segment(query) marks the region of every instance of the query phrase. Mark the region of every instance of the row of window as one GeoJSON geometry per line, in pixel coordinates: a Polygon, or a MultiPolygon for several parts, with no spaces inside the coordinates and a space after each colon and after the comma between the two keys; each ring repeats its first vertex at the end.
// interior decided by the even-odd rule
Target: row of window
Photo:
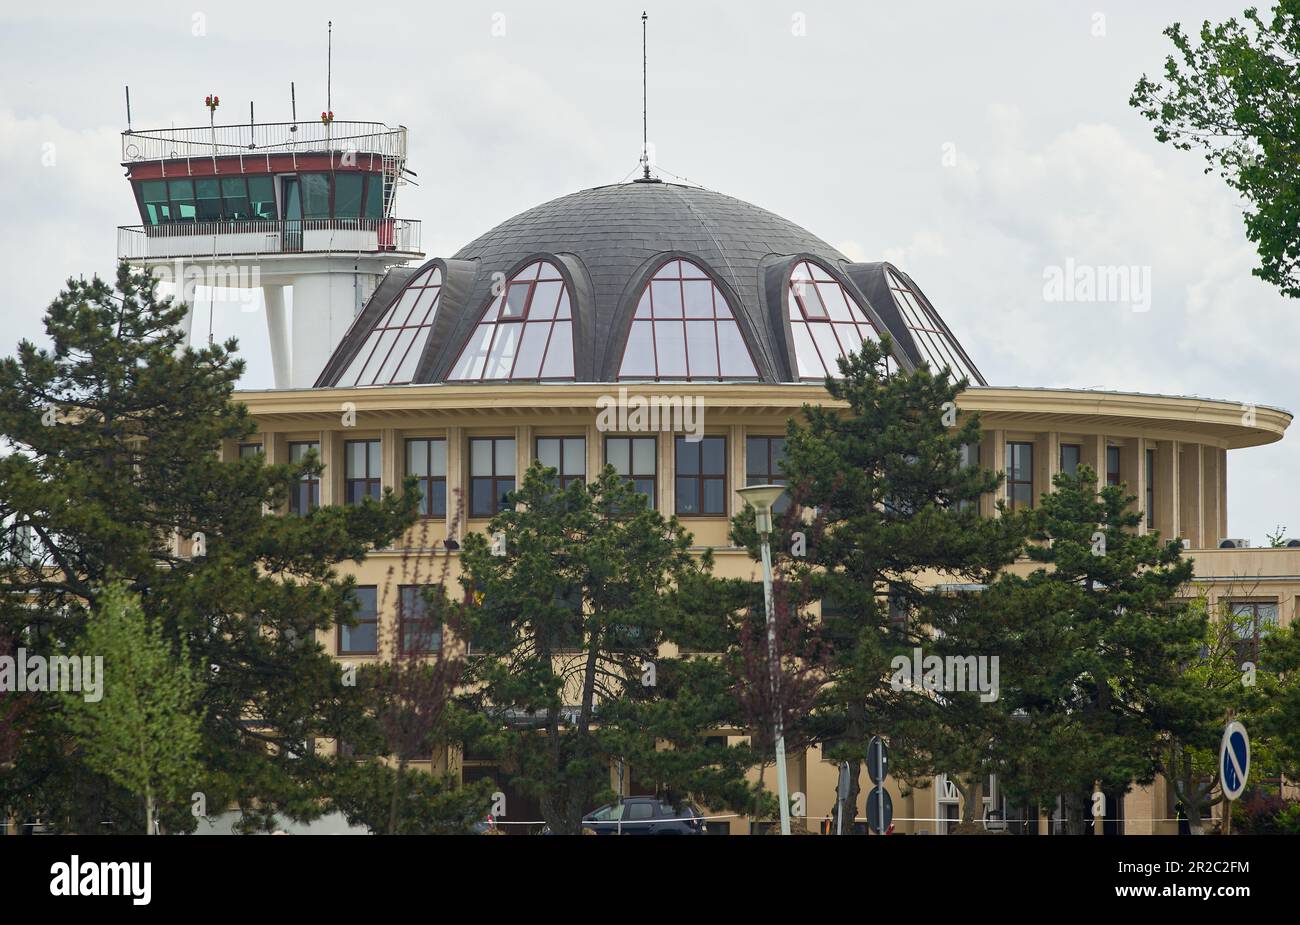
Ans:
{"type": "MultiPolygon", "coordinates": [[[[752,351],[722,290],[701,267],[684,259],[669,259],[647,281],[630,324],[619,370],[619,379],[757,379],[759,375],[752,351]]],[[[540,259],[521,269],[494,293],[447,377],[451,381],[571,380],[575,379],[572,295],[557,266],[540,259]]],[[[838,375],[838,357],[858,351],[864,340],[879,340],[880,334],[845,287],[818,264],[800,260],[790,275],[786,299],[797,377],[814,381],[838,375]]],[[[336,382],[339,386],[409,384],[437,310],[437,300],[425,298],[417,312],[418,290],[441,282],[441,273],[435,267],[409,283],[370,330],[352,362],[336,382]],[[410,338],[416,345],[402,354],[413,358],[408,364],[378,365],[368,358],[390,355],[394,318],[421,318],[410,338]]]]}
{"type": "MultiPolygon", "coordinates": [[[[680,435],[674,440],[675,512],[683,516],[725,516],[727,509],[727,439],[722,436],[704,436],[696,442],[680,435]]],[[[516,488],[516,442],[514,437],[473,437],[469,439],[469,517],[488,518],[507,508],[506,496],[516,488]]],[[[447,446],[444,438],[407,438],[404,445],[405,476],[416,478],[421,515],[441,518],[447,514],[447,446]]],[[[605,461],[655,508],[658,472],[657,436],[611,436],[604,439],[605,461]]],[[[344,501],[356,505],[366,498],[379,499],[382,489],[382,447],[379,438],[344,441],[344,501]]],[[[556,482],[562,487],[587,477],[586,442],[585,437],[543,436],[535,439],[534,456],[546,467],[556,469],[556,482]]],[[[746,484],[786,484],[782,468],[785,451],[785,437],[751,436],[746,438],[746,484]]],[[[320,476],[308,474],[301,477],[290,497],[290,513],[306,514],[320,505],[320,476]]],[[[310,453],[320,454],[318,441],[291,441],[288,445],[290,462],[300,462],[310,453]]],[[[261,443],[241,444],[240,458],[251,458],[263,452],[261,443]]]]}
{"type": "MultiPolygon", "coordinates": [[[[239,175],[219,177],[146,180],[138,183],[143,218],[150,225],[202,221],[277,220],[280,214],[273,175],[239,175]]],[[[384,210],[384,184],[380,175],[355,172],[309,173],[281,177],[283,213],[285,220],[345,218],[382,218],[384,210]]]]}
{"type": "MultiPolygon", "coordinates": [[[[1027,442],[1007,442],[1006,449],[1007,495],[1010,508],[1031,507],[1035,504],[1034,479],[1034,444],[1027,442]]],[[[1155,449],[1145,450],[1145,523],[1148,528],[1154,528],[1155,472],[1155,449]]],[[[1083,447],[1078,444],[1060,444],[1059,462],[1060,472],[1075,476],[1082,462],[1083,447]]],[[[1120,465],[1121,447],[1107,446],[1106,451],[1106,485],[1117,485],[1121,483],[1120,465]]]]}

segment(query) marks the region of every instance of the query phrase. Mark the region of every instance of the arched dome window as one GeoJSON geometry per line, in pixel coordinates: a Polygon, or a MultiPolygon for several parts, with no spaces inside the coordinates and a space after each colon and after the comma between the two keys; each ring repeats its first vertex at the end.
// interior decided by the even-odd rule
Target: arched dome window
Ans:
{"type": "Polygon", "coordinates": [[[828,376],[839,377],[838,357],[858,352],[864,339],[879,340],[879,333],[840,283],[820,266],[805,259],[796,265],[789,279],[788,318],[795,351],[798,379],[823,379],[828,376]]]}
{"type": "Polygon", "coordinates": [[[686,260],[675,259],[667,262],[657,271],[643,291],[632,322],[619,371],[619,379],[674,378],[758,378],[755,362],[736,322],[732,309],[715,283],[701,268],[686,260]]]}
{"type": "Polygon", "coordinates": [[[449,378],[455,380],[574,379],[573,326],[569,291],[557,268],[547,261],[536,261],[516,273],[489,305],[457,361],[449,378]]]}
{"type": "Polygon", "coordinates": [[[906,281],[893,268],[885,267],[886,279],[895,304],[921,355],[936,373],[946,364],[957,377],[967,377],[972,383],[984,384],[983,377],[937,313],[915,288],[906,281]]]}
{"type": "Polygon", "coordinates": [[[435,319],[440,300],[442,277],[441,270],[435,266],[412,279],[369,331],[364,342],[351,363],[335,384],[339,386],[362,386],[410,383],[435,319]]]}

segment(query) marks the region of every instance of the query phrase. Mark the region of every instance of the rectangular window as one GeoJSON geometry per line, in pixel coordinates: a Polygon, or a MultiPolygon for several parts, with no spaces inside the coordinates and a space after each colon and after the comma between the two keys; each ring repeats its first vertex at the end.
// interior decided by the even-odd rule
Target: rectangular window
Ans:
{"type": "Polygon", "coordinates": [[[726,514],[726,438],[721,436],[707,436],[693,443],[683,435],[675,438],[675,509],[677,514],[687,516],[716,516],[726,514]]]}
{"type": "MultiPolygon", "coordinates": [[[[787,485],[787,480],[782,466],[785,456],[786,441],[784,437],[766,436],[747,436],[746,441],[746,485],[787,485]]],[[[788,509],[791,502],[788,494],[782,494],[773,507],[773,512],[778,515],[782,514],[788,509]]]]}
{"type": "Polygon", "coordinates": [[[1148,529],[1154,528],[1154,517],[1155,495],[1154,487],[1155,449],[1145,449],[1145,497],[1146,504],[1145,521],[1148,529]]]}
{"type": "Polygon", "coordinates": [[[626,478],[637,492],[647,497],[647,507],[654,508],[656,504],[657,454],[656,437],[607,437],[605,444],[606,464],[612,466],[618,474],[626,478]]]}
{"type": "Polygon", "coordinates": [[[330,182],[328,174],[318,173],[300,174],[300,185],[302,200],[302,214],[304,219],[328,219],[330,215],[330,182]]]}
{"type": "Polygon", "coordinates": [[[251,217],[256,220],[262,220],[273,221],[277,219],[277,210],[274,191],[274,180],[268,176],[254,176],[248,178],[248,187],[251,217]]]}
{"type": "Polygon", "coordinates": [[[364,217],[371,219],[378,219],[383,217],[384,204],[383,197],[384,193],[383,180],[379,175],[371,175],[366,178],[366,193],[364,217]]]}
{"type": "Polygon", "coordinates": [[[150,180],[141,183],[141,197],[147,222],[151,225],[166,223],[172,219],[166,181],[162,180],[150,180]]]}
{"type": "Polygon", "coordinates": [[[585,437],[539,437],[536,441],[536,458],[543,466],[557,470],[556,482],[562,490],[573,482],[584,482],[586,474],[586,456],[585,437]]]}
{"type": "Polygon", "coordinates": [[[1239,661],[1259,662],[1260,639],[1278,626],[1278,604],[1274,602],[1230,602],[1229,607],[1234,617],[1239,618],[1236,633],[1238,640],[1236,648],[1239,661]]]}
{"type": "Polygon", "coordinates": [[[250,219],[248,187],[244,177],[224,177],[221,181],[221,189],[223,201],[223,214],[225,219],[229,221],[241,221],[250,219]]]}
{"type": "Polygon", "coordinates": [[[440,651],[442,644],[442,627],[435,624],[429,613],[428,604],[424,596],[425,586],[401,586],[399,590],[399,644],[403,653],[410,654],[422,654],[440,651]]]}
{"type": "Polygon", "coordinates": [[[173,221],[194,221],[197,213],[194,192],[194,185],[192,180],[168,180],[168,187],[173,221]]]}
{"type": "MultiPolygon", "coordinates": [[[[304,515],[317,508],[320,502],[320,482],[319,475],[314,473],[304,473],[300,478],[290,497],[290,513],[304,515]]],[[[288,443],[290,463],[300,463],[310,453],[320,456],[320,442],[309,441],[288,443]]]]}
{"type": "Polygon", "coordinates": [[[358,586],[353,589],[353,597],[357,604],[357,608],[355,612],[356,624],[352,626],[340,625],[338,629],[338,643],[337,650],[339,655],[377,654],[378,617],[377,590],[375,586],[358,586]]]}
{"type": "Polygon", "coordinates": [[[219,221],[222,217],[222,210],[220,182],[217,178],[203,178],[195,181],[196,205],[198,221],[219,221]]]}
{"type": "Polygon", "coordinates": [[[345,503],[352,505],[359,505],[365,497],[369,497],[378,500],[381,494],[381,442],[377,439],[345,441],[345,503]]]}
{"type": "Polygon", "coordinates": [[[358,218],[361,213],[363,186],[363,177],[357,173],[339,173],[334,176],[335,194],[333,213],[335,218],[358,218]]]}
{"type": "Polygon", "coordinates": [[[1062,474],[1073,476],[1077,475],[1082,458],[1082,446],[1075,444],[1060,444],[1060,470],[1062,474]]]}
{"type": "Polygon", "coordinates": [[[416,477],[420,496],[420,514],[425,517],[446,517],[446,441],[442,439],[415,438],[406,440],[406,475],[416,477]]]}
{"type": "Polygon", "coordinates": [[[1006,447],[1006,464],[1007,494],[1009,506],[1013,509],[1034,507],[1033,462],[1033,444],[1026,442],[1007,442],[1006,447]]]}
{"type": "Polygon", "coordinates": [[[262,443],[245,443],[239,445],[239,459],[243,459],[260,458],[264,452],[262,443]]]}
{"type": "Polygon", "coordinates": [[[507,495],[515,490],[516,462],[515,438],[471,438],[469,442],[470,448],[470,517],[489,518],[508,507],[507,495]]]}
{"type": "Polygon", "coordinates": [[[1121,451],[1120,447],[1114,446],[1108,446],[1106,449],[1106,485],[1119,485],[1121,481],[1120,469],[1121,451]]]}

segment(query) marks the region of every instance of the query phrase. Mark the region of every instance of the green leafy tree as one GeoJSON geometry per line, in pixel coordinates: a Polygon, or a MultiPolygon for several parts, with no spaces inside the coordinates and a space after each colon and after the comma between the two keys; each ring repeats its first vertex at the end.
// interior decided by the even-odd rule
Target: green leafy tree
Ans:
{"type": "Polygon", "coordinates": [[[1216,171],[1246,201],[1245,224],[1248,239],[1255,244],[1261,261],[1253,274],[1278,287],[1285,296],[1300,297],[1300,0],[1279,0],[1270,14],[1247,8],[1240,19],[1231,18],[1219,24],[1203,23],[1195,39],[1177,22],[1164,30],[1175,50],[1167,57],[1162,80],[1140,78],[1129,102],[1154,124],[1156,138],[1181,150],[1201,150],[1207,162],[1206,172],[1216,171]]]}
{"type": "Polygon", "coordinates": [[[709,730],[734,725],[737,711],[733,683],[719,658],[667,654],[666,644],[698,645],[707,638],[706,614],[724,626],[735,590],[710,576],[711,558],[692,555],[690,535],[674,520],[665,519],[608,466],[591,484],[572,483],[562,491],[554,485],[555,473],[536,464],[526,472],[509,508],[493,518],[486,533],[467,536],[462,550],[468,636],[473,647],[465,678],[475,751],[496,753],[510,788],[538,799],[545,822],[558,834],[578,834],[584,814],[611,796],[611,766],[621,759],[667,798],[692,798],[712,806],[746,807],[754,795],[743,775],[753,762],[749,749],[706,742],[709,730]]]}
{"type": "Polygon", "coordinates": [[[176,652],[155,625],[150,624],[141,608],[138,597],[117,582],[98,596],[96,609],[72,653],[103,660],[99,699],[89,700],[84,692],[65,691],[62,698],[67,722],[85,764],[135,794],[143,802],[146,833],[157,834],[153,816],[159,802],[185,802],[200,778],[203,666],[191,662],[184,640],[176,652]]]}
{"type": "Polygon", "coordinates": [[[1196,659],[1205,631],[1205,616],[1176,599],[1192,576],[1192,563],[1181,556],[1182,545],[1136,531],[1142,516],[1122,486],[1106,486],[1098,493],[1095,473],[1085,465],[1075,475],[1061,474],[1054,479],[1055,491],[1043,494],[1032,514],[1033,532],[1027,555],[1040,566],[1025,577],[1005,572],[987,592],[985,603],[1002,625],[1015,628],[1018,645],[1034,655],[1034,671],[1021,673],[1009,691],[1008,707],[1020,712],[1021,721],[1013,725],[1005,783],[1009,792],[1032,805],[1051,805],[1062,796],[1068,830],[1081,833],[1085,806],[1097,781],[1105,793],[1123,793],[1133,781],[1149,783],[1161,766],[1161,753],[1168,737],[1186,735],[1207,717],[1191,711],[1182,671],[1196,659]]]}
{"type": "Polygon", "coordinates": [[[1225,723],[1230,717],[1243,721],[1252,732],[1253,763],[1256,769],[1272,765],[1265,739],[1253,720],[1264,712],[1276,688],[1276,677],[1253,663],[1244,667],[1239,643],[1253,631],[1253,616],[1234,614],[1226,604],[1212,619],[1208,600],[1203,595],[1189,603],[1189,611],[1206,619],[1199,654],[1182,668],[1183,687],[1171,689],[1166,698],[1166,710],[1179,716],[1178,733],[1168,735],[1160,766],[1193,834],[1203,834],[1202,815],[1221,802],[1218,751],[1225,723]]]}
{"type": "MultiPolygon", "coordinates": [[[[827,378],[826,388],[834,404],[804,407],[806,423],[789,425],[784,467],[795,503],[772,547],[804,593],[822,600],[822,620],[816,644],[824,649],[827,679],[807,720],[807,738],[823,743],[827,756],[850,765],[850,788],[844,799],[847,818],[856,816],[860,773],[872,734],[888,735],[910,708],[907,692],[894,690],[890,682],[891,658],[930,643],[930,628],[954,602],[936,587],[942,582],[984,583],[1015,558],[1024,531],[1017,516],[980,517],[978,499],[997,488],[1000,476],[979,466],[963,464],[963,448],[980,443],[979,418],[957,413],[957,398],[968,383],[923,367],[912,373],[886,371],[891,344],[886,338],[839,362],[843,378],[827,378]],[[817,511],[808,524],[795,511],[817,511]]],[[[752,532],[752,512],[736,529],[752,532]]]]}
{"type": "MultiPolygon", "coordinates": [[[[0,520],[34,536],[34,563],[10,556],[0,563],[0,629],[32,652],[47,653],[78,639],[105,586],[119,578],[139,597],[144,614],[177,652],[183,642],[192,657],[210,667],[202,702],[201,786],[210,807],[240,806],[244,829],[274,827],[278,814],[308,820],[324,810],[331,765],[309,747],[314,738],[353,737],[364,716],[355,690],[343,685],[340,669],[316,641],[316,633],[353,617],[352,580],[338,576],[334,566],[392,542],[416,517],[414,493],[350,507],[321,507],[305,517],[277,515],[301,475],[323,470],[319,459],[272,467],[258,459],[223,461],[216,450],[248,437],[255,428],[246,408],[231,396],[244,364],[233,357],[234,341],[189,349],[179,328],[186,307],[156,295],[153,280],[122,265],[114,287],[101,280],[72,280],[47,311],[48,350],[23,341],[16,356],[0,361],[0,435],[13,451],[0,458],[0,520]]],[[[0,804],[62,830],[99,831],[104,819],[123,827],[138,815],[134,795],[87,766],[59,715],[39,702],[25,714],[24,734],[11,771],[0,774],[0,804]]],[[[197,824],[187,805],[158,807],[170,831],[190,830],[197,824]]]]}

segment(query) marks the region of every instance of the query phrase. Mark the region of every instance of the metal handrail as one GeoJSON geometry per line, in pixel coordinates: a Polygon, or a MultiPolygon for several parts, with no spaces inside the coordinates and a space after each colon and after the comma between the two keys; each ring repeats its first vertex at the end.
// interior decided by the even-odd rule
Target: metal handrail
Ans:
{"type": "Polygon", "coordinates": [[[156,225],[118,226],[118,254],[120,259],[131,260],[182,256],[154,243],[162,239],[193,239],[195,244],[190,256],[207,257],[214,255],[354,252],[356,246],[308,246],[307,235],[316,232],[362,232],[375,234],[374,247],[364,248],[363,252],[420,253],[421,224],[419,220],[392,218],[344,218],[334,219],[205,221],[173,222],[156,225]]]}
{"type": "Polygon", "coordinates": [[[372,122],[309,122],[206,126],[144,130],[129,130],[122,133],[122,162],[129,162],[219,156],[284,153],[307,153],[317,151],[350,151],[404,159],[406,155],[406,127],[372,122]]]}

